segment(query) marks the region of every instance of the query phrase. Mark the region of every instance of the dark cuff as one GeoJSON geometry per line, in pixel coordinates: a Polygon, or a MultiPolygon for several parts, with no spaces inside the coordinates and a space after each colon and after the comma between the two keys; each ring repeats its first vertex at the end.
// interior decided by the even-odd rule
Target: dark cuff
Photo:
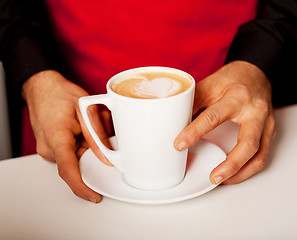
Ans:
{"type": "Polygon", "coordinates": [[[25,30],[18,30],[20,31],[15,31],[17,34],[9,39],[13,39],[5,45],[7,49],[3,58],[3,63],[6,75],[8,80],[7,83],[9,88],[19,91],[21,88],[23,83],[31,76],[41,71],[51,69],[58,70],[59,64],[59,58],[57,52],[57,48],[50,38],[45,35],[41,34],[38,37],[33,35],[25,30]]]}
{"type": "Polygon", "coordinates": [[[277,64],[278,60],[282,53],[283,49],[283,43],[278,39],[273,36],[267,31],[263,29],[259,31],[260,26],[255,23],[248,23],[241,26],[239,29],[238,33],[234,39],[231,46],[226,59],[226,63],[237,60],[241,60],[249,62],[257,66],[268,76],[272,73],[275,65],[277,64]]]}
{"type": "Polygon", "coordinates": [[[297,50],[296,44],[287,37],[292,35],[285,34],[285,31],[276,31],[272,34],[273,30],[280,30],[281,28],[276,24],[269,28],[257,23],[247,23],[240,28],[230,48],[228,55],[226,59],[226,63],[237,60],[247,61],[259,67],[266,75],[270,81],[272,86],[272,102],[275,107],[283,106],[297,103],[297,96],[295,91],[297,82],[296,59],[297,50]],[[286,38],[282,38],[279,34],[282,32],[286,38]]]}

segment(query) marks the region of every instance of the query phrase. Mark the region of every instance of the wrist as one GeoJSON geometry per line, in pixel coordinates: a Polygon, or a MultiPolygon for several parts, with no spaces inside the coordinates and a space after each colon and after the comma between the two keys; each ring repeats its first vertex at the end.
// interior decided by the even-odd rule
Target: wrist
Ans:
{"type": "Polygon", "coordinates": [[[240,60],[236,60],[229,63],[224,66],[234,70],[239,74],[237,75],[245,75],[254,78],[267,78],[265,74],[259,67],[254,64],[247,61],[240,60]]]}
{"type": "Polygon", "coordinates": [[[33,75],[24,82],[21,93],[24,99],[28,104],[28,101],[37,94],[41,94],[44,89],[48,89],[50,86],[54,84],[54,82],[61,78],[62,75],[58,72],[53,70],[44,70],[33,75]]]}

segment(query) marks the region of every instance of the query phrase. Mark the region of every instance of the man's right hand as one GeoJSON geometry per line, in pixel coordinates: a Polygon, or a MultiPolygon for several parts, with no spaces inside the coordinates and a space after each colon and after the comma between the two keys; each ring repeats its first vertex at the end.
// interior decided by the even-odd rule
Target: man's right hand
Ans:
{"type": "MultiPolygon", "coordinates": [[[[101,161],[109,165],[111,165],[96,145],[85,126],[81,116],[78,104],[78,98],[89,95],[84,89],[66,79],[59,73],[55,71],[47,70],[36,74],[29,78],[23,85],[22,94],[28,106],[30,120],[37,144],[36,149],[38,154],[47,160],[56,162],[60,176],[69,186],[76,195],[84,199],[97,203],[101,201],[101,196],[83,183],[78,164],[79,157],[90,147],[101,161]]],[[[110,147],[109,141],[100,118],[97,106],[89,106],[88,112],[90,119],[95,130],[107,147],[110,147]]]]}

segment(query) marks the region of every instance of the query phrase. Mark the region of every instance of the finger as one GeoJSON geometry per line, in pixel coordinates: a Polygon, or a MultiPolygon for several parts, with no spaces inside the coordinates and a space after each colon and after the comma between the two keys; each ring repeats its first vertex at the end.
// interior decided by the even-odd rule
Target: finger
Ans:
{"type": "Polygon", "coordinates": [[[265,164],[269,151],[270,144],[272,140],[275,136],[275,122],[273,116],[271,116],[266,123],[265,127],[264,128],[263,134],[261,138],[261,142],[259,150],[236,174],[225,181],[224,180],[223,184],[235,184],[244,181],[264,168],[265,164]]]}
{"type": "Polygon", "coordinates": [[[57,164],[59,175],[67,184],[71,189],[75,195],[86,200],[88,200],[95,203],[99,203],[101,200],[101,196],[96,192],[86,186],[82,180],[79,168],[78,161],[77,157],[76,157],[74,144],[68,141],[71,133],[67,132],[69,133],[65,133],[64,138],[59,141],[60,144],[54,148],[54,152],[57,164]]]}
{"type": "MultiPolygon", "coordinates": [[[[106,134],[100,118],[98,109],[96,105],[91,105],[93,106],[88,107],[88,115],[91,123],[96,133],[102,142],[105,146],[111,149],[112,148],[110,144],[108,136],[106,134]]],[[[78,108],[77,113],[78,119],[81,125],[81,128],[84,136],[89,146],[98,158],[104,163],[108,165],[112,165],[101,151],[95,142],[88,130],[83,120],[80,112],[78,108]]]]}
{"type": "Polygon", "coordinates": [[[225,161],[223,162],[217,167],[213,170],[210,176],[211,183],[217,184],[221,183],[235,174],[254,156],[259,149],[261,136],[263,128],[264,122],[259,120],[258,119],[258,124],[256,120],[251,121],[251,120],[241,125],[238,135],[237,144],[228,155],[225,161]]]}
{"type": "MultiPolygon", "coordinates": [[[[193,107],[193,115],[195,115],[199,112],[201,112],[201,109],[205,108],[211,104],[212,104],[217,101],[213,99],[212,94],[213,96],[212,91],[210,91],[210,89],[212,90],[214,89],[210,84],[211,82],[209,78],[205,78],[197,83],[196,86],[195,91],[195,95],[193,107]]],[[[214,94],[216,98],[217,96],[218,98],[217,94],[214,94]]]]}
{"type": "Polygon", "coordinates": [[[53,152],[48,146],[44,140],[45,139],[41,138],[39,137],[40,136],[36,137],[36,152],[45,160],[52,162],[56,162],[56,160],[53,152]]]}
{"type": "Polygon", "coordinates": [[[103,126],[105,130],[106,135],[109,137],[113,136],[114,134],[113,124],[110,112],[107,110],[102,110],[104,111],[100,111],[100,118],[102,122],[103,126]]]}
{"type": "Polygon", "coordinates": [[[77,159],[80,159],[84,153],[89,149],[85,147],[79,147],[76,152],[76,155],[77,159]]]}
{"type": "Polygon", "coordinates": [[[229,119],[237,113],[238,105],[236,101],[229,97],[225,97],[216,103],[212,105],[206,109],[191,123],[179,134],[175,140],[174,145],[177,150],[182,151],[189,147],[197,141],[204,135],[214,129],[219,125],[229,119]]]}
{"type": "Polygon", "coordinates": [[[85,152],[89,147],[86,141],[85,140],[81,140],[83,141],[79,144],[80,145],[76,147],[77,151],[76,149],[76,155],[79,160],[85,152]]]}

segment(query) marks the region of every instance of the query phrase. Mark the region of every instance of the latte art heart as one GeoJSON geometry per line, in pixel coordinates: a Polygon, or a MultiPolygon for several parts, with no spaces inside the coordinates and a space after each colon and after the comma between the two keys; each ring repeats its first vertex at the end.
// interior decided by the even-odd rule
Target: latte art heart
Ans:
{"type": "Polygon", "coordinates": [[[184,91],[190,87],[191,83],[189,80],[176,75],[166,73],[162,73],[144,73],[140,75],[136,75],[130,76],[112,85],[112,90],[120,95],[137,98],[151,99],[154,98],[163,98],[175,95],[180,93],[184,91]]]}
{"type": "Polygon", "coordinates": [[[141,97],[162,98],[174,95],[178,93],[181,89],[181,84],[178,82],[170,78],[154,78],[156,79],[148,80],[143,80],[137,84],[136,83],[133,87],[133,92],[137,95],[141,97]]]}

